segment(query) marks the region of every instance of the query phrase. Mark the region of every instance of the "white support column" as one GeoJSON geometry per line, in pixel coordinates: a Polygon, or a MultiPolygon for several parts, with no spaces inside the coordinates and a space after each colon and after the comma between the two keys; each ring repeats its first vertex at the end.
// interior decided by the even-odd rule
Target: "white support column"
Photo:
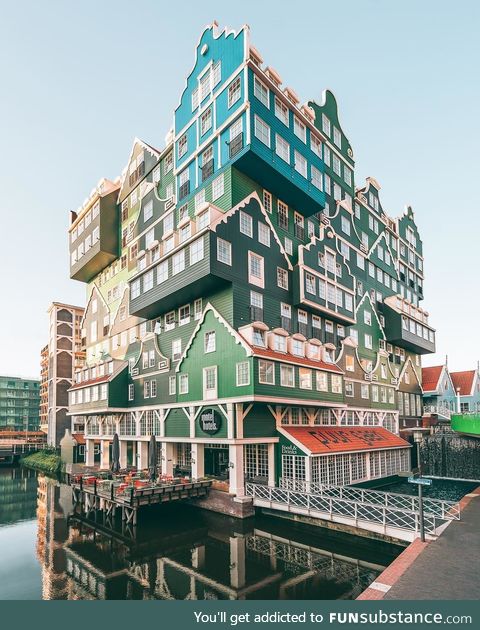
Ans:
{"type": "Polygon", "coordinates": [[[200,547],[195,547],[192,551],[192,567],[199,569],[203,569],[205,562],[205,545],[198,546],[200,547]]]}
{"type": "Polygon", "coordinates": [[[160,423],[160,437],[165,437],[165,426],[166,412],[164,408],[160,408],[162,409],[159,409],[160,423]]]}
{"type": "Polygon", "coordinates": [[[246,562],[245,537],[241,535],[237,534],[230,538],[230,579],[231,587],[238,589],[245,586],[246,578],[246,562]]]}
{"type": "Polygon", "coordinates": [[[123,439],[119,440],[120,452],[120,466],[122,469],[127,467],[127,441],[123,439]]]}
{"type": "Polygon", "coordinates": [[[243,444],[231,444],[229,447],[229,483],[230,487],[229,490],[230,494],[234,494],[239,497],[243,497],[245,495],[244,484],[244,448],[243,444]]]}
{"type": "Polygon", "coordinates": [[[228,439],[233,439],[235,436],[235,430],[234,411],[234,407],[233,403],[227,403],[226,407],[227,413],[227,435],[228,439]]]}
{"type": "Polygon", "coordinates": [[[137,468],[140,470],[146,469],[148,466],[148,453],[149,443],[144,441],[137,441],[137,468]]]}
{"type": "Polygon", "coordinates": [[[174,444],[170,442],[163,442],[162,445],[162,473],[169,476],[173,476],[174,456],[174,444]]]}
{"type": "Polygon", "coordinates": [[[275,487],[275,478],[276,480],[275,471],[275,443],[269,443],[267,447],[268,451],[268,485],[271,487],[275,487]]]}
{"type": "Polygon", "coordinates": [[[192,465],[192,479],[198,479],[204,477],[204,444],[192,443],[191,447],[192,465]]]}
{"type": "Polygon", "coordinates": [[[94,466],[94,440],[92,439],[87,439],[86,441],[85,456],[85,464],[90,467],[94,466]]]}
{"type": "Polygon", "coordinates": [[[188,409],[189,422],[190,428],[190,438],[194,438],[195,436],[195,407],[191,406],[188,409]]]}
{"type": "Polygon", "coordinates": [[[100,465],[102,469],[109,469],[110,465],[110,455],[109,448],[110,442],[107,440],[102,440],[101,443],[101,463],[100,465]]]}
{"type": "Polygon", "coordinates": [[[136,411],[138,412],[134,412],[135,431],[135,435],[138,436],[140,436],[140,422],[141,414],[147,412],[140,412],[136,411]]]}

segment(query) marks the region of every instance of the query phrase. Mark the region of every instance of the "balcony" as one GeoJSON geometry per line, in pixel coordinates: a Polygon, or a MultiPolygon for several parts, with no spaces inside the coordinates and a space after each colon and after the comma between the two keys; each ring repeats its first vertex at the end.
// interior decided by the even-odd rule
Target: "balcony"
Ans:
{"type": "Polygon", "coordinates": [[[116,202],[118,193],[118,186],[104,194],[98,194],[92,198],[90,202],[79,214],[75,216],[69,231],[70,239],[70,278],[84,282],[88,282],[119,256],[119,236],[118,215],[116,202]]]}
{"type": "Polygon", "coordinates": [[[398,308],[398,303],[393,303],[389,297],[380,306],[383,315],[385,319],[385,333],[388,342],[417,354],[426,354],[435,352],[435,331],[427,323],[427,314],[415,307],[406,314],[405,309],[398,308]]]}

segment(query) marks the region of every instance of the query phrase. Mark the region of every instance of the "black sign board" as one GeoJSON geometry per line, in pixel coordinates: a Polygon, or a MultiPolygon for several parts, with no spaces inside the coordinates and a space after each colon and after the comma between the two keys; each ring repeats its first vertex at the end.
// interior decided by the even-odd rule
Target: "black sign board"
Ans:
{"type": "Polygon", "coordinates": [[[201,430],[206,433],[210,435],[214,435],[219,432],[222,426],[222,418],[221,414],[217,411],[213,409],[207,409],[202,412],[199,421],[201,430]]]}

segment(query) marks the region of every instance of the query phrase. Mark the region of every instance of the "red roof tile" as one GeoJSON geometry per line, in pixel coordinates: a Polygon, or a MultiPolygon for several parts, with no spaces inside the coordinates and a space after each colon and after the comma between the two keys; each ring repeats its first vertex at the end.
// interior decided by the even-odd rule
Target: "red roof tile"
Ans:
{"type": "Polygon", "coordinates": [[[73,433],[72,436],[79,445],[82,444],[82,445],[86,444],[86,440],[84,434],[80,433],[73,433]]]}
{"type": "Polygon", "coordinates": [[[432,392],[437,390],[438,382],[442,372],[444,366],[435,366],[429,367],[422,368],[422,387],[425,392],[432,392]]]}
{"type": "Polygon", "coordinates": [[[286,363],[291,363],[302,366],[314,368],[321,370],[326,370],[342,374],[344,372],[336,365],[331,363],[327,363],[323,361],[310,359],[305,357],[300,357],[287,353],[278,352],[268,349],[255,346],[250,346],[254,355],[255,356],[283,362],[286,363]]]}
{"type": "Polygon", "coordinates": [[[342,452],[351,452],[384,449],[399,447],[410,447],[409,442],[381,427],[341,427],[337,426],[321,427],[288,427],[282,426],[281,430],[287,432],[288,436],[299,442],[309,451],[315,455],[342,452]]]}
{"type": "Polygon", "coordinates": [[[456,392],[460,388],[460,396],[467,396],[471,394],[474,380],[475,376],[475,370],[470,370],[472,371],[451,372],[450,375],[456,392]]]}

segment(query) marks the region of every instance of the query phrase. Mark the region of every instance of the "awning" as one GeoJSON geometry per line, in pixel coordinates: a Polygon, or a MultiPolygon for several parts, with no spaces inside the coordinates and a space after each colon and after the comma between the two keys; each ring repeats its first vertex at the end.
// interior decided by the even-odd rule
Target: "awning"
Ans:
{"type": "Polygon", "coordinates": [[[411,447],[410,443],[382,427],[358,426],[354,427],[334,426],[323,427],[301,426],[289,427],[283,426],[277,428],[284,436],[303,450],[312,455],[320,455],[347,452],[355,452],[395,448],[407,448],[411,447]]]}

